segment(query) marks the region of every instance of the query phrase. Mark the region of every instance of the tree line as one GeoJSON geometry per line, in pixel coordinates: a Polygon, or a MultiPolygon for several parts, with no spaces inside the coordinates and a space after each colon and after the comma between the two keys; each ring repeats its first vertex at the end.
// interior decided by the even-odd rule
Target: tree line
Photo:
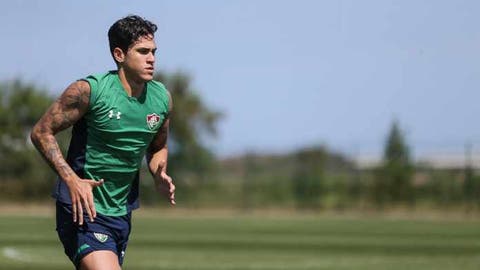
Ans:
{"type": "MultiPolygon", "coordinates": [[[[177,200],[186,207],[223,207],[244,209],[265,208],[286,208],[317,210],[326,209],[370,208],[383,209],[400,206],[410,208],[421,206],[433,208],[463,207],[469,210],[480,210],[480,180],[472,166],[440,170],[424,164],[416,164],[412,161],[410,149],[398,122],[394,121],[385,142],[382,163],[372,168],[359,168],[356,163],[347,156],[331,151],[325,146],[314,146],[281,155],[273,155],[252,152],[228,159],[218,159],[205,144],[205,139],[214,140],[217,132],[216,127],[223,117],[222,113],[207,106],[193,86],[189,75],[181,72],[169,73],[157,73],[155,79],[164,83],[171,93],[174,103],[169,141],[169,172],[174,177],[177,187],[177,200]]],[[[56,177],[52,170],[45,164],[28,139],[32,127],[55,99],[48,92],[30,83],[15,80],[0,83],[0,200],[19,201],[33,200],[43,201],[48,199],[56,177]]],[[[143,203],[159,205],[159,197],[155,192],[146,168],[142,168],[141,199],[143,203]]],[[[69,142],[70,129],[56,135],[60,145],[65,154],[69,142]]]]}

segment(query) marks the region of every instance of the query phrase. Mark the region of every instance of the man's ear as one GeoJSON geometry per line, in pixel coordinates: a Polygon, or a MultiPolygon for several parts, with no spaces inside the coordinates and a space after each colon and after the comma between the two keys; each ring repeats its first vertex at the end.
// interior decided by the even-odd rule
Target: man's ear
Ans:
{"type": "Polygon", "coordinates": [[[117,63],[123,63],[125,60],[125,55],[123,51],[118,47],[116,47],[115,49],[114,47],[113,55],[117,63]]]}

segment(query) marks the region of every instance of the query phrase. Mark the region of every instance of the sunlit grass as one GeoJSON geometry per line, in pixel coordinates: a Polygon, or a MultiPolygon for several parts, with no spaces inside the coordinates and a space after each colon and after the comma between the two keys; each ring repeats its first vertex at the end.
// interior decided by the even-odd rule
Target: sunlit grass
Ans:
{"type": "MultiPolygon", "coordinates": [[[[161,210],[154,216],[142,214],[134,216],[133,231],[126,255],[124,269],[215,269],[355,269],[480,269],[480,220],[461,220],[451,221],[440,219],[429,220],[425,219],[399,219],[395,220],[382,218],[371,219],[356,217],[347,218],[300,215],[277,216],[247,215],[202,216],[198,215],[170,215],[163,216],[161,210]]],[[[58,240],[54,228],[54,218],[50,216],[14,216],[0,215],[0,269],[73,269],[58,240]]]]}

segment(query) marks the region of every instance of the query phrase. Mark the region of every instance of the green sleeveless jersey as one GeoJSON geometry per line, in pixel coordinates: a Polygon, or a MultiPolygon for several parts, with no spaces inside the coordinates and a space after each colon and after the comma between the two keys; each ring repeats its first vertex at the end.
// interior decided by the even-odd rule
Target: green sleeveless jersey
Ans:
{"type": "MultiPolygon", "coordinates": [[[[121,84],[117,71],[112,71],[102,75],[90,76],[85,79],[90,85],[91,89],[89,108],[83,119],[75,124],[72,133],[72,141],[70,145],[67,161],[81,178],[99,180],[104,178],[104,184],[93,189],[94,201],[97,212],[105,215],[114,216],[126,215],[130,210],[138,207],[138,183],[139,171],[147,148],[160,127],[168,116],[169,108],[169,96],[163,84],[155,81],[148,81],[143,92],[139,97],[129,97],[121,84]]],[[[57,187],[57,199],[69,203],[68,189],[60,187],[64,181],[59,181],[59,187],[57,187]]]]}

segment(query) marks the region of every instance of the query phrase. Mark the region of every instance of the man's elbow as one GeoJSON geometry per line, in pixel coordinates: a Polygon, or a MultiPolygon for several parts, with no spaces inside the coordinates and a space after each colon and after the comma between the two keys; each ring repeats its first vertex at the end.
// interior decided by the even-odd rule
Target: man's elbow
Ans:
{"type": "Polygon", "coordinates": [[[40,129],[38,125],[38,124],[34,126],[30,134],[30,138],[31,142],[35,145],[38,145],[38,143],[40,140],[40,129]]]}

